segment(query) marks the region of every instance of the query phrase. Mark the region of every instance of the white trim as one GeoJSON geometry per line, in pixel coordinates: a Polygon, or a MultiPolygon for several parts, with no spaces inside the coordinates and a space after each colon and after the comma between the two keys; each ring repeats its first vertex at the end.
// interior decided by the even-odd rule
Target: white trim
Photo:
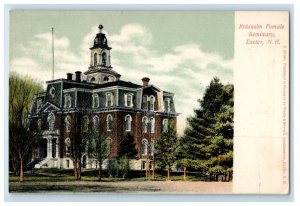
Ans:
{"type": "Polygon", "coordinates": [[[108,114],[106,117],[106,130],[108,131],[112,131],[112,126],[113,118],[111,114],[108,114]],[[109,126],[108,118],[110,117],[111,119],[111,129],[109,126]]]}
{"type": "Polygon", "coordinates": [[[151,133],[155,133],[155,117],[150,117],[150,131],[151,133]],[[153,119],[153,123],[152,121],[153,119]]]}
{"type": "Polygon", "coordinates": [[[92,94],[92,108],[99,108],[100,106],[100,101],[99,94],[92,94]],[[94,103],[95,103],[95,99],[98,99],[96,106],[94,103]]]}
{"type": "Polygon", "coordinates": [[[148,121],[148,117],[147,116],[143,116],[142,119],[142,133],[147,133],[148,131],[148,125],[147,127],[148,121]],[[145,124],[146,128],[144,131],[144,125],[143,124],[145,118],[145,124]]]}
{"type": "Polygon", "coordinates": [[[149,110],[151,111],[155,111],[155,96],[152,95],[151,94],[149,98],[150,106],[149,110]],[[152,97],[154,101],[153,102],[153,110],[151,107],[151,101],[152,97]]]}
{"type": "Polygon", "coordinates": [[[141,141],[141,154],[143,155],[147,155],[148,151],[148,140],[145,138],[144,137],[141,141]],[[143,148],[143,141],[144,143],[145,141],[146,145],[144,152],[143,151],[144,146],[143,148]]]}
{"type": "Polygon", "coordinates": [[[112,92],[106,92],[105,95],[106,99],[105,100],[105,105],[106,107],[110,107],[114,105],[114,96],[112,92]],[[112,104],[108,105],[108,97],[107,99],[108,95],[111,95],[111,103],[112,104]]]}
{"type": "Polygon", "coordinates": [[[133,107],[133,100],[134,94],[132,93],[125,93],[124,96],[124,106],[127,107],[133,107]],[[127,101],[129,96],[131,97],[130,105],[127,105],[127,101]]]}
{"type": "Polygon", "coordinates": [[[131,131],[132,125],[132,119],[131,115],[127,114],[125,117],[125,130],[127,131],[131,131]],[[128,124],[129,128],[127,128],[127,119],[129,116],[129,126],[128,124]]]}

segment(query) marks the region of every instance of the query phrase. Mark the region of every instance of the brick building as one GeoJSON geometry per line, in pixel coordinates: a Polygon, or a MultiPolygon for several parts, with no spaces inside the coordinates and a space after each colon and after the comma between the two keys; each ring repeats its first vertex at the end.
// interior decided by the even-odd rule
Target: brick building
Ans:
{"type": "MultiPolygon", "coordinates": [[[[42,132],[42,138],[38,143],[34,154],[36,161],[36,167],[63,168],[72,168],[73,164],[70,155],[70,144],[76,127],[78,114],[82,117],[82,128],[87,130],[93,127],[97,128],[99,134],[106,138],[110,152],[108,159],[116,158],[120,149],[120,143],[128,134],[132,137],[138,154],[139,160],[132,160],[131,168],[136,169],[145,169],[145,163],[147,155],[151,156],[153,151],[152,146],[153,141],[158,138],[162,131],[166,130],[169,121],[174,121],[176,128],[176,118],[178,114],[176,112],[173,98],[174,94],[162,90],[156,86],[149,84],[150,79],[146,77],[142,78],[141,84],[120,80],[121,75],[114,71],[111,65],[110,52],[112,48],[108,46],[107,38],[102,32],[103,26],[99,25],[99,33],[95,36],[93,47],[90,48],[91,57],[90,66],[83,74],[79,71],[75,71],[75,75],[68,73],[66,78],[56,79],[51,81],[47,81],[47,88],[45,92],[37,94],[34,99],[29,117],[31,128],[39,128],[42,132]]],[[[82,157],[82,166],[86,168],[97,168],[98,164],[87,151],[82,157]]]]}

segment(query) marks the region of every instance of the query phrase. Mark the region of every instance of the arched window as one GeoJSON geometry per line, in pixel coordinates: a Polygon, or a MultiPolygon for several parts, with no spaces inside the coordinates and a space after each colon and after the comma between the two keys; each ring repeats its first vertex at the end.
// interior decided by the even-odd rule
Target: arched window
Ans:
{"type": "Polygon", "coordinates": [[[94,116],[93,119],[93,125],[95,129],[99,128],[99,117],[98,116],[94,116]]]}
{"type": "Polygon", "coordinates": [[[152,94],[150,97],[150,110],[153,111],[154,111],[154,106],[155,98],[152,94]]]}
{"type": "Polygon", "coordinates": [[[43,120],[39,119],[38,118],[37,125],[38,130],[41,130],[42,128],[42,121],[43,120]]]}
{"type": "Polygon", "coordinates": [[[108,92],[110,93],[106,93],[106,105],[107,107],[112,106],[113,106],[113,97],[112,93],[108,92]]]}
{"type": "Polygon", "coordinates": [[[83,120],[82,123],[82,128],[83,132],[87,132],[88,131],[89,121],[88,116],[84,116],[82,120],[83,120]]]}
{"type": "Polygon", "coordinates": [[[66,154],[69,154],[71,149],[71,142],[70,138],[66,138],[65,140],[66,150],[66,154]]]}
{"type": "Polygon", "coordinates": [[[96,81],[95,77],[92,77],[90,80],[90,82],[94,83],[96,81]]]}
{"type": "Polygon", "coordinates": [[[71,117],[68,115],[65,119],[65,128],[66,132],[70,132],[71,130],[71,117]]]}
{"type": "Polygon", "coordinates": [[[42,105],[42,99],[38,99],[37,102],[37,112],[41,109],[42,105]]]}
{"type": "Polygon", "coordinates": [[[134,106],[133,105],[133,94],[132,93],[128,93],[124,95],[125,106],[130,107],[134,106]]]}
{"type": "Polygon", "coordinates": [[[131,127],[132,117],[130,115],[126,115],[125,119],[126,131],[131,131],[131,127]]]}
{"type": "Polygon", "coordinates": [[[152,156],[154,154],[155,150],[155,141],[156,140],[152,139],[150,145],[150,155],[152,156]]]}
{"type": "Polygon", "coordinates": [[[106,65],[106,53],[104,51],[102,54],[102,63],[105,67],[106,65]]]}
{"type": "Polygon", "coordinates": [[[142,119],[142,129],[143,133],[147,133],[147,129],[148,119],[145,115],[142,119]]]}
{"type": "Polygon", "coordinates": [[[97,53],[94,53],[94,66],[98,65],[97,64],[97,53]]]}
{"type": "Polygon", "coordinates": [[[141,146],[141,151],[142,155],[146,155],[147,153],[147,149],[148,143],[147,139],[142,139],[141,146]]]}
{"type": "Polygon", "coordinates": [[[47,120],[48,122],[50,132],[51,131],[55,130],[54,129],[55,119],[55,115],[51,112],[48,116],[47,120]]]}
{"type": "Polygon", "coordinates": [[[171,110],[171,102],[170,98],[166,98],[164,102],[165,102],[165,110],[166,112],[170,112],[171,110]]]}
{"type": "Polygon", "coordinates": [[[142,109],[147,110],[148,108],[148,98],[145,94],[142,99],[142,109]]]}
{"type": "Polygon", "coordinates": [[[112,117],[109,113],[109,115],[107,115],[107,120],[106,118],[107,126],[107,131],[111,131],[112,129],[112,117]]]}
{"type": "Polygon", "coordinates": [[[112,148],[112,139],[109,137],[108,136],[105,140],[106,152],[107,155],[111,154],[112,148]]]}
{"type": "Polygon", "coordinates": [[[64,108],[71,108],[71,98],[70,94],[65,94],[64,97],[64,108]]]}
{"type": "Polygon", "coordinates": [[[163,132],[167,132],[168,130],[168,119],[164,119],[163,122],[163,126],[162,124],[163,128],[163,132]]]}
{"type": "Polygon", "coordinates": [[[155,119],[156,118],[152,117],[150,119],[151,131],[150,129],[151,133],[155,133],[155,119]]]}
{"type": "Polygon", "coordinates": [[[98,108],[99,106],[99,95],[97,94],[93,94],[92,97],[92,107],[94,108],[98,108]]]}

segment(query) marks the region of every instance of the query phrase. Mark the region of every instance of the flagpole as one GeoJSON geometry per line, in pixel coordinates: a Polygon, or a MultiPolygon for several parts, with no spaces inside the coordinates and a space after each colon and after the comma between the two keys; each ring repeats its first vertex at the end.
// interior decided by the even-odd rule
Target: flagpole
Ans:
{"type": "Polygon", "coordinates": [[[54,80],[54,30],[52,27],[52,80],[54,80]]]}

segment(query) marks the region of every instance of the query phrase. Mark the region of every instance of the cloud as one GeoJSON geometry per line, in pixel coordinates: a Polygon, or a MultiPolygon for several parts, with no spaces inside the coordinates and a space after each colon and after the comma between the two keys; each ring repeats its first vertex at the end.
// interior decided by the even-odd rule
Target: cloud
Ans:
{"type": "MultiPolygon", "coordinates": [[[[112,49],[111,57],[114,70],[120,73],[124,81],[130,81],[141,84],[141,78],[146,76],[150,78],[150,83],[155,85],[164,90],[175,93],[175,104],[177,112],[182,113],[178,118],[178,131],[181,135],[185,126],[185,121],[188,116],[193,115],[193,109],[199,107],[197,100],[202,97],[205,89],[214,76],[218,76],[224,84],[233,83],[233,59],[225,60],[221,55],[214,53],[207,53],[202,50],[200,45],[192,42],[188,42],[177,45],[162,54],[151,47],[153,37],[150,31],[141,25],[137,24],[128,24],[123,26],[119,32],[115,34],[107,34],[108,42],[112,49]]],[[[21,74],[26,74],[30,75],[34,78],[44,81],[50,80],[52,67],[51,44],[52,38],[51,33],[42,33],[34,36],[34,41],[29,42],[19,47],[23,54],[18,58],[11,60],[10,65],[11,71],[16,71],[21,74]]],[[[70,47],[70,40],[66,37],[59,37],[55,36],[55,78],[64,78],[67,72],[74,72],[80,69],[85,71],[88,67],[90,62],[90,52],[88,48],[92,45],[93,41],[98,30],[98,25],[93,25],[90,30],[82,39],[82,43],[75,52],[70,47]]]]}

